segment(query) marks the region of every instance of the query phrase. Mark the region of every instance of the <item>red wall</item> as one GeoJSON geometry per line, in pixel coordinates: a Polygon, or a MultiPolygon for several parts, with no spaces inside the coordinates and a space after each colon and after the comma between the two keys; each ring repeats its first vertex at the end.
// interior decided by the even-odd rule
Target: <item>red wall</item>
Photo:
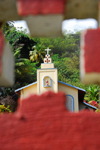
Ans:
{"type": "Polygon", "coordinates": [[[20,106],[15,114],[1,114],[0,117],[0,149],[3,150],[93,150],[100,149],[100,115],[99,113],[97,114],[93,112],[87,112],[89,111],[77,113],[70,113],[66,110],[65,105],[65,95],[62,93],[55,94],[55,93],[48,92],[40,96],[35,95],[30,97],[29,98],[22,101],[21,108],[20,106]]]}
{"type": "Polygon", "coordinates": [[[85,35],[84,36],[84,41],[85,43],[83,48],[84,50],[84,58],[85,68],[85,72],[89,73],[94,72],[100,73],[100,56],[99,58],[100,54],[100,40],[99,42],[100,38],[100,28],[97,29],[87,30],[85,35]]]}
{"type": "Polygon", "coordinates": [[[31,15],[44,14],[44,15],[51,14],[60,14],[64,13],[65,7],[65,2],[67,1],[63,0],[17,0],[18,4],[17,3],[18,14],[21,16],[31,15]]]}

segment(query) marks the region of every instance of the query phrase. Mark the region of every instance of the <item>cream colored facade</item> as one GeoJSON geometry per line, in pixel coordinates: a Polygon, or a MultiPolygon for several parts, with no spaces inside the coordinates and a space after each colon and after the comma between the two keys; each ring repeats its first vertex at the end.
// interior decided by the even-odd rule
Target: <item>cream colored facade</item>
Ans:
{"type": "Polygon", "coordinates": [[[56,68],[54,68],[54,64],[52,63],[52,59],[50,58],[49,51],[52,50],[48,48],[46,49],[47,53],[45,56],[44,61],[45,62],[41,64],[41,69],[37,69],[37,94],[41,94],[49,90],[53,91],[57,93],[58,91],[58,72],[56,68]]]}
{"type": "MultiPolygon", "coordinates": [[[[66,97],[66,99],[68,99],[67,95],[70,95],[70,97],[73,97],[73,104],[74,102],[73,110],[71,111],[78,112],[79,110],[79,101],[78,94],[79,90],[76,88],[72,86],[70,86],[70,85],[63,82],[57,81],[58,91],[61,91],[65,93],[66,97]]],[[[30,95],[37,94],[39,94],[38,93],[37,89],[38,89],[37,86],[38,83],[36,82],[34,83],[33,83],[25,87],[18,89],[19,92],[20,90],[20,96],[21,100],[22,100],[30,96],[30,95]]],[[[41,82],[41,88],[45,91],[41,91],[41,93],[39,93],[40,95],[41,94],[49,90],[53,91],[52,85],[51,87],[43,88],[43,82],[41,82]]],[[[16,91],[17,93],[17,90],[16,91]]],[[[66,106],[67,108],[67,105],[66,106]]]]}
{"type": "Polygon", "coordinates": [[[34,84],[33,82],[33,85],[27,86],[24,88],[19,91],[21,91],[20,96],[21,100],[26,98],[31,95],[36,94],[37,94],[37,83],[34,84]]]}
{"type": "Polygon", "coordinates": [[[48,68],[50,69],[38,69],[37,72],[37,94],[41,94],[49,90],[53,91],[57,93],[58,91],[58,76],[57,69],[53,68],[53,69],[48,68]],[[46,82],[48,79],[48,85],[50,86],[46,86],[46,82]]]}
{"type": "Polygon", "coordinates": [[[58,90],[63,92],[67,95],[71,95],[74,99],[74,111],[77,112],[79,111],[79,107],[78,96],[78,89],[71,87],[67,85],[65,85],[61,83],[58,82],[58,90]]]}

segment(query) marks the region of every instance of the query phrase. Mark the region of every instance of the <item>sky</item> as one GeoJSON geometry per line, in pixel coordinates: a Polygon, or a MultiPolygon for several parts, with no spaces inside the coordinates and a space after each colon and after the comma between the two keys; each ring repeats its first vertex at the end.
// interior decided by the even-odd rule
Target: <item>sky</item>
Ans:
{"type": "Polygon", "coordinates": [[[66,20],[62,22],[62,29],[63,31],[66,30],[69,32],[75,32],[75,30],[78,31],[85,30],[89,28],[97,28],[98,24],[97,26],[97,21],[94,19],[81,19],[83,20],[79,19],[81,20],[73,19],[68,19],[70,20],[66,20]]]}
{"type": "Polygon", "coordinates": [[[14,22],[14,26],[19,29],[19,27],[23,27],[22,28],[27,30],[28,34],[30,32],[27,25],[26,21],[22,20],[20,21],[16,21],[14,22]]]}
{"type": "MultiPolygon", "coordinates": [[[[79,31],[88,29],[89,28],[97,28],[97,21],[94,19],[84,19],[80,20],[74,19],[70,19],[68,20],[64,20],[62,23],[62,31],[66,30],[67,32],[71,32],[75,33],[75,31],[79,31]]],[[[28,34],[29,32],[29,30],[26,22],[22,20],[23,21],[16,21],[14,24],[14,26],[18,28],[19,27],[24,27],[22,28],[27,29],[28,34]]]]}

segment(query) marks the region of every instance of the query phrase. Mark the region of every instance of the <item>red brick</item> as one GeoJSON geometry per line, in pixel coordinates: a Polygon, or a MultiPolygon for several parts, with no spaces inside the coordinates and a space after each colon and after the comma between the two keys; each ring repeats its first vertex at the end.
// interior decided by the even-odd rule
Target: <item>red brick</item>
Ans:
{"type": "Polygon", "coordinates": [[[1,75],[2,66],[2,62],[1,61],[3,49],[4,43],[4,38],[2,34],[2,31],[0,29],[0,73],[1,75]]]}
{"type": "Polygon", "coordinates": [[[34,15],[41,14],[60,14],[64,13],[65,0],[17,0],[18,2],[18,6],[17,4],[18,8],[18,12],[20,16],[34,15]]]}

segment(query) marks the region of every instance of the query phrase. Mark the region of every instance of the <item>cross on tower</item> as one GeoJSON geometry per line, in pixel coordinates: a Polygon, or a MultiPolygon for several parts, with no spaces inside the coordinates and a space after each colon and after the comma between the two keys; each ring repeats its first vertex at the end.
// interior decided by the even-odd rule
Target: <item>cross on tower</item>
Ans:
{"type": "Polygon", "coordinates": [[[48,48],[44,50],[47,51],[47,55],[49,55],[49,51],[50,51],[52,50],[48,48]]]}

